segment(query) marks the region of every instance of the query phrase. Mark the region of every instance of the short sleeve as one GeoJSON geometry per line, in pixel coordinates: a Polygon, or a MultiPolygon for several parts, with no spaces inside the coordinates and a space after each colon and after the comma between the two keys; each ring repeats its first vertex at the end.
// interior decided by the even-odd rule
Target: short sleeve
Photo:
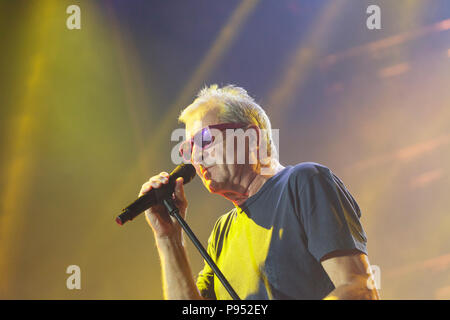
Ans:
{"type": "MultiPolygon", "coordinates": [[[[196,283],[198,289],[202,297],[208,299],[216,299],[214,288],[214,273],[212,269],[204,259],[204,268],[199,272],[196,283]]],[[[214,236],[214,231],[210,237],[208,241],[208,245],[207,250],[208,254],[214,259],[215,254],[214,253],[214,248],[212,240],[214,236]]]]}
{"type": "Polygon", "coordinates": [[[301,216],[307,238],[307,243],[308,249],[318,262],[326,255],[334,251],[341,250],[352,250],[356,249],[367,255],[366,243],[367,243],[366,235],[360,222],[361,213],[358,205],[340,179],[336,176],[328,169],[322,170],[308,177],[302,185],[299,196],[301,216]]]}

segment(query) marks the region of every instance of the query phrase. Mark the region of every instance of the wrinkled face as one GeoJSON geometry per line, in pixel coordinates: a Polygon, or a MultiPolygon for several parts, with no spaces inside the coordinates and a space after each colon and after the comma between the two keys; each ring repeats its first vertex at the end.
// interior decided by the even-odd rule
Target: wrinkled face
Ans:
{"type": "MultiPolygon", "coordinates": [[[[257,137],[258,132],[253,126],[247,126],[238,130],[231,129],[226,130],[214,129],[208,130],[212,135],[212,142],[208,144],[205,148],[200,147],[201,143],[193,143],[191,162],[194,166],[198,175],[207,189],[213,193],[221,193],[232,192],[237,189],[241,180],[244,175],[256,170],[256,147],[249,148],[250,143],[248,138],[246,143],[231,137],[231,133],[236,135],[240,132],[252,132],[252,137],[257,137]]],[[[202,137],[201,133],[203,128],[224,123],[218,119],[218,110],[213,109],[204,114],[201,118],[193,119],[186,123],[186,135],[187,139],[194,137],[202,137]]]]}

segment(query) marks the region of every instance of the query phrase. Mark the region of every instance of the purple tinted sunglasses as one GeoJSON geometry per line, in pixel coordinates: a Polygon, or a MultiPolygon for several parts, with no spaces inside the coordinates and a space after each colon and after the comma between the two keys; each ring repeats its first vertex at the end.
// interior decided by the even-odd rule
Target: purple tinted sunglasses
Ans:
{"type": "Polygon", "coordinates": [[[220,124],[212,125],[205,127],[200,130],[190,139],[183,142],[180,146],[179,152],[183,159],[187,161],[191,161],[192,156],[192,152],[194,144],[198,147],[202,149],[202,150],[208,148],[214,141],[214,137],[211,133],[211,129],[215,129],[222,130],[243,128],[249,124],[237,123],[222,123],[220,124]]]}

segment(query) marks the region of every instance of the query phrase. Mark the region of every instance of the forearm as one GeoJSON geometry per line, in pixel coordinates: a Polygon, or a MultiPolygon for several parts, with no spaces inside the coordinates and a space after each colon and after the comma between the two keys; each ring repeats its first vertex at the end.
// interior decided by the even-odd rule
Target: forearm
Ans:
{"type": "Polygon", "coordinates": [[[163,287],[164,295],[165,299],[173,300],[191,300],[202,299],[198,291],[192,275],[191,268],[187,256],[186,250],[181,240],[171,238],[157,239],[157,246],[161,260],[163,287]]]}
{"type": "Polygon", "coordinates": [[[377,290],[369,288],[366,281],[361,280],[343,284],[337,287],[328,295],[323,299],[328,300],[376,300],[380,299],[379,295],[377,290]]]}

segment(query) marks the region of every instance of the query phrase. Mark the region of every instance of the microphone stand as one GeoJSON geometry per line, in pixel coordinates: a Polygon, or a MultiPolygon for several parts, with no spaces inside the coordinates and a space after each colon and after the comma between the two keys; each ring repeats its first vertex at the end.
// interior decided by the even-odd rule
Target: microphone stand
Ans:
{"type": "Polygon", "coordinates": [[[184,219],[180,216],[179,211],[174,202],[172,198],[167,198],[162,201],[171,216],[175,218],[186,233],[194,244],[202,256],[213,270],[216,275],[219,279],[225,288],[234,300],[241,300],[220,270],[209,255],[188,225],[184,219]]]}

